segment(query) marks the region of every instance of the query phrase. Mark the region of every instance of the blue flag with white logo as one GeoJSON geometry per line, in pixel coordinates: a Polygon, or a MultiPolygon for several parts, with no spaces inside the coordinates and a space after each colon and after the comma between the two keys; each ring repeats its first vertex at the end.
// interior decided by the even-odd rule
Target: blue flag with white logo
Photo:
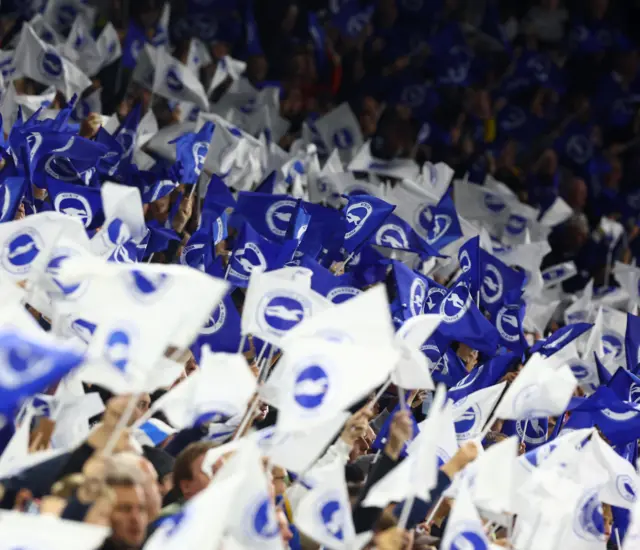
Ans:
{"type": "Polygon", "coordinates": [[[213,211],[220,214],[225,208],[236,208],[237,204],[231,192],[222,178],[215,174],[213,174],[210,181],[205,195],[203,209],[213,211]]]}
{"type": "Polygon", "coordinates": [[[56,211],[78,218],[83,224],[86,229],[95,229],[102,226],[104,222],[104,215],[100,189],[72,184],[51,178],[48,182],[48,189],[51,201],[53,206],[56,211]]]}
{"type": "Polygon", "coordinates": [[[273,194],[277,177],[277,172],[273,169],[258,186],[255,190],[255,192],[266,194],[273,194]]]}
{"type": "Polygon", "coordinates": [[[113,135],[123,149],[122,160],[126,162],[130,162],[132,158],[135,147],[135,142],[138,128],[141,118],[141,109],[142,107],[140,103],[136,103],[113,135]]]}
{"type": "Polygon", "coordinates": [[[426,277],[410,269],[400,261],[393,260],[392,264],[397,293],[396,298],[391,305],[392,310],[395,314],[400,313],[402,321],[425,313],[425,303],[428,291],[431,281],[426,277]]]}
{"type": "Polygon", "coordinates": [[[176,144],[176,167],[178,171],[180,183],[192,185],[196,184],[204,166],[205,161],[214,132],[215,126],[212,121],[207,121],[197,133],[188,132],[170,142],[176,144]]]}
{"type": "Polygon", "coordinates": [[[632,373],[622,368],[619,368],[607,383],[607,387],[613,390],[618,397],[624,401],[628,401],[637,406],[640,406],[640,378],[632,373]]]}
{"type": "Polygon", "coordinates": [[[341,303],[353,297],[358,295],[362,292],[355,283],[355,279],[353,274],[348,272],[341,275],[337,275],[314,260],[307,255],[303,255],[300,259],[298,266],[310,269],[313,273],[311,280],[311,289],[328,299],[335,304],[341,303]]]}
{"type": "Polygon", "coordinates": [[[130,20],[129,25],[122,49],[122,64],[126,69],[131,69],[135,68],[139,54],[143,48],[146,41],[146,37],[143,29],[138,26],[133,20],[130,20]]]}
{"type": "Polygon", "coordinates": [[[303,239],[309,226],[311,220],[311,216],[301,201],[296,207],[293,213],[286,237],[289,239],[293,239],[299,242],[303,239]]]}
{"type": "Polygon", "coordinates": [[[446,246],[462,237],[463,235],[454,202],[449,192],[446,192],[442,197],[436,206],[427,206],[420,215],[420,222],[426,233],[426,241],[429,246],[434,248],[439,251],[446,246]]]}
{"type": "Polygon", "coordinates": [[[179,235],[171,228],[164,227],[156,220],[151,220],[145,224],[149,231],[149,239],[145,251],[145,255],[154,254],[152,253],[165,251],[168,247],[171,241],[177,241],[181,240],[179,235]]]}
{"type": "Polygon", "coordinates": [[[626,364],[628,370],[637,374],[640,363],[640,317],[629,313],[627,315],[627,322],[625,336],[625,342],[626,364]]]}
{"type": "Polygon", "coordinates": [[[332,260],[343,259],[339,254],[344,241],[346,221],[343,212],[318,204],[302,201],[305,210],[310,216],[309,224],[298,247],[298,251],[308,254],[317,259],[318,251],[322,252],[321,259],[323,265],[329,266],[332,260]]]}
{"type": "Polygon", "coordinates": [[[590,329],[593,325],[590,323],[573,323],[565,326],[557,330],[545,339],[539,340],[532,346],[531,350],[532,354],[537,352],[547,357],[549,357],[560,350],[590,329]]]}
{"type": "Polygon", "coordinates": [[[526,306],[524,301],[520,300],[519,302],[513,303],[504,303],[502,307],[498,310],[496,316],[492,319],[500,337],[500,343],[509,350],[521,354],[528,348],[528,344],[525,338],[523,324],[526,306]]]}
{"type": "Polygon", "coordinates": [[[447,397],[455,402],[479,390],[495,385],[509,372],[510,368],[517,364],[520,359],[520,355],[513,353],[506,353],[508,354],[498,355],[473,369],[453,387],[448,390],[447,397]]]}
{"type": "Polygon", "coordinates": [[[263,271],[268,271],[280,268],[291,259],[296,247],[296,241],[286,241],[282,244],[271,241],[259,234],[249,223],[245,223],[237,236],[234,248],[230,258],[227,273],[227,280],[236,286],[247,287],[251,272],[255,269],[263,271]]]}
{"type": "Polygon", "coordinates": [[[436,332],[448,341],[457,341],[465,343],[474,349],[490,355],[494,355],[500,340],[497,330],[480,311],[474,303],[468,286],[463,282],[459,282],[451,288],[441,302],[437,311],[442,317],[442,321],[436,332]]]}
{"type": "Polygon", "coordinates": [[[73,369],[81,365],[85,356],[48,338],[38,337],[32,334],[27,334],[10,329],[0,330],[0,347],[3,351],[0,363],[0,413],[5,414],[23,399],[42,391],[50,385],[58,381],[73,369]]]}
{"type": "Polygon", "coordinates": [[[395,206],[375,197],[368,195],[354,195],[349,197],[348,202],[344,209],[346,220],[346,232],[344,238],[344,248],[347,253],[351,253],[356,250],[376,232],[394,210],[395,206]]]}
{"type": "Polygon", "coordinates": [[[443,352],[435,339],[431,338],[421,346],[420,350],[432,362],[433,366],[431,373],[432,379],[437,383],[443,383],[448,388],[452,388],[468,374],[465,366],[462,361],[453,350],[445,346],[443,352]]]}
{"type": "Polygon", "coordinates": [[[26,179],[22,176],[6,177],[0,184],[0,223],[10,221],[14,219],[19,206],[25,193],[26,187],[26,179]]]}
{"type": "Polygon", "coordinates": [[[525,273],[511,268],[494,256],[480,247],[479,237],[476,236],[465,243],[460,249],[458,256],[463,278],[468,282],[474,297],[479,293],[480,297],[480,303],[494,318],[502,306],[507,294],[521,289],[525,281],[525,273]]]}
{"type": "Polygon", "coordinates": [[[287,195],[260,194],[253,192],[240,192],[238,196],[237,205],[232,217],[232,224],[238,222],[234,221],[239,217],[250,224],[252,228],[266,238],[276,241],[283,241],[286,237],[299,201],[287,195]]]}
{"type": "Polygon", "coordinates": [[[398,216],[392,212],[383,223],[370,238],[370,243],[383,247],[398,250],[405,250],[418,253],[422,257],[440,257],[438,250],[432,247],[414,231],[412,227],[398,216]]]}
{"type": "Polygon", "coordinates": [[[548,428],[548,418],[535,418],[537,419],[521,420],[514,421],[510,420],[504,421],[502,432],[508,436],[516,435],[519,439],[525,443],[528,452],[547,442],[548,428]]]}

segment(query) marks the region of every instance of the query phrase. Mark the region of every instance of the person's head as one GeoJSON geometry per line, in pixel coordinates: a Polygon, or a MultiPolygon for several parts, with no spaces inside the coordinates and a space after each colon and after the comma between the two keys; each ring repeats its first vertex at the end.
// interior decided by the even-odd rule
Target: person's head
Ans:
{"type": "Polygon", "coordinates": [[[588,194],[587,186],[583,179],[575,177],[568,181],[565,193],[563,195],[564,200],[577,212],[583,212],[587,202],[588,194]]]}
{"type": "Polygon", "coordinates": [[[113,491],[115,495],[115,503],[112,510],[111,519],[112,539],[117,542],[133,548],[140,548],[145,538],[148,522],[148,515],[144,489],[141,479],[124,472],[117,475],[107,476],[107,484],[113,491]]]}
{"type": "Polygon", "coordinates": [[[108,486],[104,485],[100,490],[97,496],[91,505],[84,518],[84,522],[93,525],[108,527],[111,526],[112,517],[117,500],[117,496],[113,488],[108,486]]]}
{"type": "Polygon", "coordinates": [[[173,487],[173,470],[175,462],[175,459],[164,450],[153,447],[144,446],[143,449],[144,456],[151,462],[157,473],[157,482],[159,491],[163,498],[170,492],[173,487]]]}
{"type": "Polygon", "coordinates": [[[148,410],[150,406],[151,402],[151,396],[147,393],[141,393],[138,397],[134,411],[134,412],[129,421],[129,426],[133,425],[136,421],[140,419],[148,410]]]}
{"type": "Polygon", "coordinates": [[[258,84],[266,79],[268,71],[268,63],[266,57],[263,55],[251,55],[247,61],[247,75],[250,81],[254,84],[258,84]]]}
{"type": "Polygon", "coordinates": [[[173,481],[174,485],[180,492],[185,500],[189,500],[207,487],[210,481],[210,477],[202,471],[202,464],[205,454],[216,445],[210,442],[197,442],[189,445],[178,455],[175,462],[173,472],[173,481]]]}
{"type": "Polygon", "coordinates": [[[606,503],[602,504],[603,511],[603,515],[604,533],[607,541],[611,538],[613,522],[613,517],[611,505],[606,503]]]}

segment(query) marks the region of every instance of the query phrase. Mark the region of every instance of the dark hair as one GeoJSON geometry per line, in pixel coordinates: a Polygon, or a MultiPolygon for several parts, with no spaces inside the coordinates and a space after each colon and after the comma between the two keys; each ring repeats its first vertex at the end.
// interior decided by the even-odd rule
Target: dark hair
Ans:
{"type": "Polygon", "coordinates": [[[486,449],[508,438],[509,437],[500,432],[493,431],[489,431],[485,437],[483,441],[483,445],[485,449],[486,449]]]}
{"type": "Polygon", "coordinates": [[[192,465],[195,460],[216,446],[213,442],[205,441],[200,441],[188,445],[177,457],[174,464],[173,470],[174,486],[179,488],[181,481],[188,481],[193,479],[192,465]]]}

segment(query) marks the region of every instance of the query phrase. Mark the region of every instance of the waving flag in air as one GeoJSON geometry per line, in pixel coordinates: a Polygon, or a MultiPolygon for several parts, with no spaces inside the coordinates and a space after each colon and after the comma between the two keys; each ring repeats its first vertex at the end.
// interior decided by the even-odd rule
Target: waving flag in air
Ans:
{"type": "Polygon", "coordinates": [[[197,133],[186,133],[171,142],[176,144],[176,151],[177,161],[175,166],[179,172],[180,177],[179,179],[180,183],[193,185],[197,183],[199,177],[204,167],[205,161],[213,135],[215,127],[213,122],[207,121],[197,133]]]}
{"type": "Polygon", "coordinates": [[[372,244],[396,250],[405,250],[415,252],[422,256],[434,257],[439,256],[437,249],[433,248],[423,239],[419,237],[409,224],[394,214],[390,214],[383,224],[377,230],[370,240],[372,244]]]}
{"type": "Polygon", "coordinates": [[[86,229],[95,229],[104,223],[104,215],[100,190],[95,188],[90,188],[78,185],[66,183],[59,180],[50,179],[48,183],[48,189],[54,209],[59,212],[79,219],[86,229]]]}
{"type": "Polygon", "coordinates": [[[356,250],[376,232],[389,216],[395,207],[378,198],[368,195],[354,195],[349,197],[349,200],[344,210],[346,219],[346,232],[344,238],[344,248],[348,253],[352,253],[356,250]]]}
{"type": "Polygon", "coordinates": [[[504,303],[497,313],[493,321],[500,337],[500,343],[507,349],[521,353],[527,349],[528,345],[524,333],[523,324],[526,306],[523,300],[512,304],[508,303],[504,303]]]}
{"type": "Polygon", "coordinates": [[[491,412],[499,400],[506,385],[506,381],[501,383],[479,390],[459,399],[453,403],[453,415],[455,426],[457,440],[460,442],[476,439],[482,432],[486,424],[490,419],[491,412]]]}
{"type": "Polygon", "coordinates": [[[287,195],[260,194],[255,192],[245,192],[241,191],[238,195],[238,201],[232,219],[240,216],[264,237],[276,241],[283,241],[286,237],[293,220],[299,201],[287,195]]]}
{"type": "Polygon", "coordinates": [[[464,282],[460,282],[450,289],[441,302],[437,311],[442,317],[442,322],[439,327],[437,333],[449,341],[459,341],[467,344],[472,348],[491,355],[495,354],[499,339],[499,335],[496,329],[479,310],[473,301],[468,287],[464,282]]]}
{"type": "Polygon", "coordinates": [[[475,367],[463,378],[455,385],[448,390],[447,397],[455,401],[457,401],[470,394],[498,383],[513,367],[519,363],[520,359],[519,355],[513,353],[501,354],[490,359],[481,365],[475,367]]]}
{"type": "Polygon", "coordinates": [[[291,259],[296,246],[296,241],[287,241],[281,244],[270,241],[259,234],[249,223],[245,223],[237,236],[234,248],[229,260],[227,278],[234,285],[244,287],[248,285],[249,277],[253,271],[267,271],[281,267],[291,259]]]}
{"type": "Polygon", "coordinates": [[[423,228],[424,232],[423,236],[428,244],[438,250],[440,250],[449,244],[461,238],[463,234],[453,200],[449,193],[445,193],[436,206],[425,206],[421,213],[417,223],[423,228]]]}
{"type": "Polygon", "coordinates": [[[155,74],[153,82],[153,92],[169,100],[182,101],[188,101],[195,104],[205,111],[209,111],[209,104],[207,96],[202,84],[196,74],[190,69],[172,56],[163,48],[156,49],[155,70],[155,74]]]}
{"type": "Polygon", "coordinates": [[[362,292],[359,288],[352,273],[346,273],[342,275],[337,275],[306,255],[302,256],[299,266],[312,270],[313,274],[311,280],[311,288],[319,294],[335,304],[339,304],[352,298],[358,295],[362,292]]]}
{"type": "Polygon", "coordinates": [[[448,518],[447,525],[442,540],[442,547],[450,549],[459,548],[470,547],[475,549],[490,548],[490,544],[485,532],[484,526],[478,512],[473,503],[468,481],[462,481],[456,497],[454,505],[448,518]]]}
{"type": "Polygon", "coordinates": [[[45,85],[54,85],[68,100],[75,94],[80,94],[91,85],[90,79],[77,67],[65,58],[53,47],[45,43],[38,37],[29,24],[24,24],[14,59],[16,64],[16,68],[21,74],[45,85]]]}
{"type": "Polygon", "coordinates": [[[537,352],[547,357],[551,356],[559,351],[587,331],[591,329],[593,325],[589,323],[576,323],[562,327],[546,338],[538,341],[532,346],[531,351],[533,353],[537,352]]]}
{"type": "Polygon", "coordinates": [[[512,421],[504,421],[502,432],[506,435],[517,435],[520,441],[523,441],[526,445],[526,449],[530,451],[547,442],[548,428],[548,418],[540,418],[538,419],[532,419],[512,421]]]}
{"type": "Polygon", "coordinates": [[[396,285],[397,297],[391,305],[392,311],[401,313],[402,319],[406,319],[426,313],[425,304],[428,292],[431,287],[431,280],[410,269],[400,261],[394,260],[392,262],[394,277],[396,285]]]}
{"type": "Polygon", "coordinates": [[[0,222],[7,222],[13,220],[19,207],[26,190],[27,183],[24,177],[20,176],[6,177],[0,184],[0,222]]]}
{"type": "Polygon", "coordinates": [[[542,273],[542,277],[544,281],[544,287],[549,288],[558,285],[576,275],[577,273],[577,268],[574,262],[566,262],[564,263],[555,265],[545,269],[542,273]]]}

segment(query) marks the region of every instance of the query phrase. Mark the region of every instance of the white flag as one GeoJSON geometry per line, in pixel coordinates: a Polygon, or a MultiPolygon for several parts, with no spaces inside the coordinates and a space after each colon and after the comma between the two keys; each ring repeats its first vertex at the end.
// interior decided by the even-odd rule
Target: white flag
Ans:
{"type": "Polygon", "coordinates": [[[561,415],[565,411],[577,386],[577,381],[568,364],[554,370],[546,358],[538,354],[534,354],[508,389],[496,410],[495,414],[497,418],[518,420],[561,415]]]}
{"type": "Polygon", "coordinates": [[[251,274],[250,280],[243,308],[242,321],[242,333],[255,335],[275,345],[280,345],[282,338],[304,320],[309,319],[328,308],[332,307],[328,301],[310,288],[310,280],[306,278],[289,279],[282,277],[280,271],[275,272],[263,273],[255,271],[251,274]]]}
{"type": "Polygon", "coordinates": [[[103,68],[112,64],[122,56],[122,51],[119,37],[115,28],[111,22],[108,22],[101,32],[96,41],[99,58],[98,59],[99,63],[96,67],[92,67],[89,73],[92,76],[98,72],[103,68]]]}
{"type": "Polygon", "coordinates": [[[452,509],[448,519],[446,528],[440,546],[441,550],[454,550],[466,548],[481,549],[487,549],[491,546],[485,534],[483,524],[477,510],[473,505],[469,489],[466,483],[462,483],[460,487],[452,509]]]}
{"type": "Polygon", "coordinates": [[[341,460],[334,460],[329,464],[313,472],[313,488],[304,495],[295,511],[294,520],[296,527],[316,542],[331,550],[351,550],[356,540],[355,529],[351,515],[351,508],[345,478],[344,465],[341,460]]]}
{"type": "Polygon", "coordinates": [[[179,101],[188,101],[195,104],[205,111],[209,109],[209,103],[204,89],[197,75],[190,69],[172,56],[163,48],[156,49],[156,56],[155,73],[152,91],[157,94],[167,99],[179,101]]]}
{"type": "Polygon", "coordinates": [[[638,501],[638,492],[640,488],[640,479],[633,465],[613,450],[609,444],[602,440],[598,433],[594,433],[591,440],[595,456],[598,460],[600,464],[607,472],[609,477],[607,482],[600,490],[600,499],[612,505],[629,509],[633,509],[638,501]]]}
{"type": "Polygon", "coordinates": [[[489,417],[507,382],[500,383],[474,392],[453,403],[453,416],[455,424],[456,435],[459,442],[475,439],[481,434],[490,417],[489,417]]]}
{"type": "Polygon", "coordinates": [[[342,162],[349,163],[363,144],[363,139],[359,123],[348,103],[344,102],[328,113],[319,118],[315,122],[315,128],[323,141],[327,151],[338,150],[342,162]]]}
{"type": "Polygon", "coordinates": [[[69,100],[75,94],[80,95],[91,83],[90,79],[76,66],[66,59],[53,47],[41,41],[31,27],[26,23],[22,30],[20,41],[16,49],[15,60],[17,71],[26,76],[45,85],[53,85],[69,100]]]}
{"type": "Polygon", "coordinates": [[[344,411],[377,387],[383,384],[398,359],[399,353],[392,348],[373,348],[312,338],[295,338],[283,344],[284,354],[277,368],[260,391],[267,401],[272,402],[279,410],[277,427],[286,430],[301,429],[323,423],[334,417],[337,412],[344,411]]]}
{"type": "Polygon", "coordinates": [[[421,350],[421,345],[435,332],[441,321],[441,315],[424,314],[411,318],[404,322],[396,334],[396,341],[402,353],[401,357],[392,375],[392,382],[403,389],[415,389],[434,390],[435,386],[431,377],[430,370],[431,362],[421,350]]]}

